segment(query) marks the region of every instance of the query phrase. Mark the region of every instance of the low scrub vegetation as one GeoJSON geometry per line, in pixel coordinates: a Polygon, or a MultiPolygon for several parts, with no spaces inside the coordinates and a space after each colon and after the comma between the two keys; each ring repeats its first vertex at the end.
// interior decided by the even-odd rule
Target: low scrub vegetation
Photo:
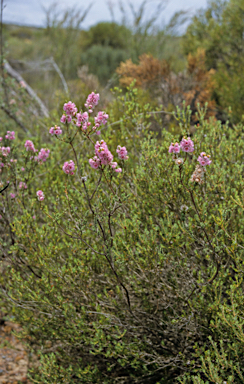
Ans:
{"type": "MultiPolygon", "coordinates": [[[[5,28],[11,43],[9,53],[1,56],[0,110],[2,122],[0,142],[0,298],[1,308],[22,328],[18,338],[24,341],[29,357],[28,377],[32,383],[177,384],[244,383],[244,341],[243,326],[244,200],[243,159],[244,133],[242,117],[241,76],[238,82],[239,95],[236,91],[238,72],[242,67],[241,55],[232,60],[213,52],[214,41],[226,48],[216,37],[220,30],[232,53],[241,40],[227,39],[227,23],[242,26],[236,10],[242,9],[242,0],[225,2],[211,2],[207,12],[197,15],[182,38],[171,33],[171,41],[182,41],[185,56],[179,52],[178,62],[159,55],[153,43],[162,33],[140,28],[140,23],[131,27],[114,23],[102,23],[85,32],[79,28],[85,14],[73,18],[69,11],[61,21],[50,16],[56,8],[50,8],[46,30],[30,30],[5,28]],[[16,39],[32,39],[34,35],[43,42],[56,43],[57,52],[45,64],[52,65],[62,88],[55,83],[37,82],[18,68],[24,78],[10,66],[11,46],[16,39]],[[69,49],[81,48],[62,61],[63,42],[67,42],[71,36],[69,49]],[[223,91],[233,71],[235,75],[231,88],[236,98],[223,91]],[[135,44],[138,33],[148,49],[142,52],[135,44]],[[100,93],[101,85],[109,83],[100,93]],[[113,82],[118,85],[109,90],[113,82]]],[[[35,57],[37,47],[32,47],[26,57],[35,57]]]]}

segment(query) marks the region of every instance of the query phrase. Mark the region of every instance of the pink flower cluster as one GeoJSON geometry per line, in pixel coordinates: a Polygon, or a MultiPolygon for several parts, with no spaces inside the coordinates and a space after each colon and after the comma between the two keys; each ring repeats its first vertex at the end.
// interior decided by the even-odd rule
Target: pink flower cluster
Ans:
{"type": "Polygon", "coordinates": [[[179,146],[178,142],[174,143],[171,143],[170,147],[169,148],[169,153],[179,153],[180,151],[180,144],[179,146]]]}
{"type": "Polygon", "coordinates": [[[19,189],[27,189],[27,187],[26,183],[21,181],[19,184],[19,189]]]}
{"type": "MultiPolygon", "coordinates": [[[[51,150],[42,148],[39,152],[39,153],[38,156],[31,156],[30,159],[32,160],[34,157],[34,160],[40,162],[38,163],[42,163],[46,161],[49,156],[50,151],[51,150]]],[[[25,147],[27,151],[29,151],[38,152],[37,148],[36,150],[33,143],[33,142],[29,140],[28,139],[25,143],[25,147]]],[[[21,168],[22,172],[24,169],[25,168],[21,168]]],[[[57,128],[59,128],[58,126],[57,128]]]]}
{"type": "MultiPolygon", "coordinates": [[[[180,151],[181,150],[185,152],[193,152],[194,150],[194,143],[189,137],[187,138],[184,137],[181,142],[180,145],[176,142],[177,143],[171,143],[171,144],[169,148],[169,153],[173,153],[173,159],[177,165],[181,165],[185,162],[184,161],[183,159],[176,156],[180,151]]],[[[209,165],[213,162],[210,159],[210,155],[206,155],[206,153],[202,152],[198,158],[199,165],[198,163],[192,175],[190,180],[191,182],[195,182],[199,184],[203,184],[204,182],[204,173],[206,172],[205,165],[209,165]]]]}
{"type": "Polygon", "coordinates": [[[45,162],[49,156],[50,151],[51,150],[47,149],[42,148],[39,153],[37,158],[38,159],[34,158],[40,162],[45,162]]]}
{"type": "MultiPolygon", "coordinates": [[[[101,142],[97,141],[95,145],[95,156],[91,159],[89,159],[89,164],[90,164],[92,168],[96,169],[101,165],[109,165],[114,171],[118,173],[122,172],[122,168],[117,168],[118,165],[117,162],[113,162],[113,156],[109,150],[105,141],[101,139],[101,142]]],[[[128,158],[127,153],[127,151],[125,147],[121,147],[119,146],[118,148],[122,149],[121,156],[125,156],[125,160],[126,159],[128,158]]],[[[119,154],[118,150],[117,151],[119,154]]]]}
{"type": "Polygon", "coordinates": [[[101,124],[105,125],[106,124],[109,117],[109,115],[104,112],[100,111],[99,110],[97,117],[95,117],[95,125],[94,130],[100,127],[101,124]]]}
{"type": "Polygon", "coordinates": [[[0,147],[0,151],[2,152],[2,155],[6,157],[10,152],[10,147],[0,147]]]}
{"type": "Polygon", "coordinates": [[[14,140],[15,138],[15,132],[13,131],[7,131],[7,135],[5,135],[5,138],[10,140],[14,140]]]}
{"type": "Polygon", "coordinates": [[[44,199],[44,195],[43,191],[39,190],[38,190],[36,194],[38,198],[39,201],[43,201],[44,199]]]}
{"type": "Polygon", "coordinates": [[[71,160],[66,162],[65,162],[63,166],[63,171],[67,174],[73,175],[74,174],[75,166],[74,162],[71,160]]]}
{"type": "MultiPolygon", "coordinates": [[[[77,112],[77,108],[75,104],[70,101],[67,103],[65,103],[63,108],[65,113],[62,116],[60,120],[62,123],[66,123],[66,122],[75,124],[76,126],[81,128],[85,133],[91,125],[91,122],[89,122],[89,113],[93,113],[93,109],[98,103],[100,95],[93,92],[88,95],[85,106],[88,110],[87,112],[77,112]]],[[[101,124],[106,124],[109,117],[105,112],[99,111],[97,116],[95,117],[95,121],[92,130],[96,132],[97,136],[102,132],[98,131],[101,124]]],[[[56,126],[50,129],[49,134],[60,134],[62,131],[60,133],[56,133],[55,130],[56,126]]]]}
{"type": "Polygon", "coordinates": [[[177,143],[171,143],[170,147],[169,148],[169,153],[175,153],[175,154],[180,152],[181,149],[183,152],[187,152],[189,153],[194,151],[194,144],[190,137],[186,138],[184,137],[180,143],[180,144],[176,142],[177,143]]]}
{"type": "Polygon", "coordinates": [[[97,105],[100,97],[99,94],[95,94],[93,91],[91,94],[89,94],[86,101],[85,106],[89,111],[89,113],[92,113],[93,112],[93,108],[97,105]]]}
{"type": "Polygon", "coordinates": [[[180,147],[182,151],[190,153],[194,151],[194,144],[192,140],[191,140],[189,136],[188,138],[183,138],[180,144],[180,147]]]}
{"type": "Polygon", "coordinates": [[[210,165],[212,161],[210,159],[210,155],[206,155],[205,151],[204,153],[203,151],[198,158],[199,159],[197,159],[201,166],[203,166],[203,167],[207,165],[210,165]]]}
{"type": "Polygon", "coordinates": [[[99,141],[96,142],[95,147],[95,155],[99,158],[102,165],[106,165],[111,163],[113,159],[113,156],[109,150],[105,141],[103,140],[99,141]]]}
{"type": "Polygon", "coordinates": [[[124,147],[118,146],[116,151],[118,154],[119,159],[126,160],[128,159],[126,147],[124,147]]]}
{"type": "Polygon", "coordinates": [[[60,122],[65,123],[66,123],[66,120],[69,124],[72,120],[72,117],[70,116],[71,115],[67,116],[64,114],[63,114],[60,120],[60,122]]]}
{"type": "Polygon", "coordinates": [[[82,128],[85,132],[91,124],[92,123],[88,122],[89,117],[87,112],[83,112],[85,113],[77,113],[76,118],[77,119],[76,122],[76,126],[80,127],[82,124],[82,128]]]}
{"type": "Polygon", "coordinates": [[[101,165],[100,160],[97,156],[95,156],[91,159],[89,159],[89,164],[90,164],[92,168],[96,169],[101,165]]]}
{"type": "Polygon", "coordinates": [[[49,131],[50,134],[53,135],[55,134],[58,135],[62,134],[62,131],[60,127],[56,125],[54,126],[56,127],[51,127],[49,131]]]}
{"type": "Polygon", "coordinates": [[[27,151],[31,151],[35,152],[35,148],[33,142],[29,140],[28,139],[25,143],[25,147],[27,151]]]}
{"type": "Polygon", "coordinates": [[[111,164],[113,160],[113,156],[109,150],[105,141],[103,140],[99,141],[96,142],[95,147],[95,155],[92,160],[91,158],[89,161],[89,162],[92,168],[96,169],[101,165],[106,165],[111,164]]]}
{"type": "Polygon", "coordinates": [[[12,198],[13,200],[16,196],[16,194],[14,193],[10,193],[11,200],[12,198]]]}
{"type": "Polygon", "coordinates": [[[77,108],[75,104],[70,101],[69,102],[64,104],[63,109],[66,112],[67,116],[75,116],[75,115],[77,112],[77,108]]]}

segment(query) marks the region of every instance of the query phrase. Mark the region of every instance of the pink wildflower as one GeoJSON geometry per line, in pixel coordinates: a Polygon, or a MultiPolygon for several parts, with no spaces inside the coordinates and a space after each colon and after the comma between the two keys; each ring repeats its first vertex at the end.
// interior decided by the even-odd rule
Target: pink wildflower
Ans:
{"type": "Polygon", "coordinates": [[[117,162],[111,162],[110,167],[111,165],[112,169],[115,169],[117,166],[117,162]]]}
{"type": "Polygon", "coordinates": [[[89,164],[90,164],[92,168],[97,169],[101,164],[100,159],[96,156],[95,156],[91,159],[89,159],[89,164]]]}
{"type": "Polygon", "coordinates": [[[98,128],[99,128],[101,124],[106,124],[109,117],[109,115],[104,112],[100,111],[99,110],[97,117],[95,117],[95,127],[98,128]]]}
{"type": "Polygon", "coordinates": [[[113,156],[109,150],[108,149],[106,142],[103,140],[102,139],[99,143],[98,140],[95,145],[95,152],[96,156],[100,159],[101,163],[101,164],[105,165],[110,164],[113,160],[113,156]]]}
{"type": "Polygon", "coordinates": [[[77,112],[77,108],[74,102],[73,104],[70,100],[69,102],[64,104],[63,108],[67,115],[70,116],[74,116],[77,112]]]}
{"type": "Polygon", "coordinates": [[[1,136],[0,138],[0,142],[3,140],[1,136]]]}
{"type": "Polygon", "coordinates": [[[175,143],[171,143],[171,144],[169,148],[169,153],[179,153],[180,151],[180,146],[177,142],[175,143]]]}
{"type": "Polygon", "coordinates": [[[74,174],[75,166],[74,162],[71,159],[68,163],[68,161],[64,163],[63,167],[63,171],[67,174],[73,175],[74,174]]]}
{"type": "Polygon", "coordinates": [[[60,127],[56,125],[54,126],[56,127],[51,127],[49,131],[50,134],[53,135],[55,134],[58,135],[62,134],[62,131],[60,127]]]}
{"type": "Polygon", "coordinates": [[[101,131],[97,131],[96,134],[99,135],[101,134],[101,131]]]}
{"type": "Polygon", "coordinates": [[[88,95],[85,105],[86,108],[89,109],[90,114],[93,110],[93,109],[98,103],[100,97],[99,94],[95,94],[93,91],[92,93],[88,95]]]}
{"type": "Polygon", "coordinates": [[[13,200],[16,196],[16,194],[14,193],[10,193],[11,200],[12,198],[13,200]]]}
{"type": "Polygon", "coordinates": [[[182,151],[187,152],[193,152],[194,150],[194,144],[192,140],[191,140],[189,136],[186,140],[186,138],[183,138],[180,144],[180,146],[182,150],[182,151]]]}
{"type": "Polygon", "coordinates": [[[117,168],[116,170],[115,168],[115,172],[120,173],[122,172],[122,169],[121,168],[117,168]]]}
{"type": "Polygon", "coordinates": [[[25,171],[25,168],[23,167],[21,167],[21,171],[25,171]]]}
{"type": "Polygon", "coordinates": [[[25,143],[25,147],[27,151],[31,151],[35,152],[35,150],[33,142],[29,140],[28,139],[25,143]]]}
{"type": "Polygon", "coordinates": [[[2,155],[6,157],[10,152],[10,147],[0,147],[1,151],[2,151],[2,155]]]}
{"type": "Polygon", "coordinates": [[[43,201],[44,199],[44,195],[43,191],[39,190],[38,190],[36,194],[38,198],[39,201],[43,201]]]}
{"type": "Polygon", "coordinates": [[[41,162],[45,162],[49,156],[50,151],[51,150],[42,148],[39,153],[37,159],[35,156],[35,160],[39,160],[41,162]]]}
{"type": "Polygon", "coordinates": [[[19,189],[27,189],[27,187],[26,183],[21,181],[19,184],[19,189]]]}
{"type": "Polygon", "coordinates": [[[116,152],[118,153],[118,157],[123,160],[127,160],[128,159],[126,147],[124,147],[118,146],[116,152]]]}
{"type": "Polygon", "coordinates": [[[77,113],[76,116],[77,120],[76,124],[79,128],[81,125],[82,124],[83,124],[87,122],[88,122],[88,113],[86,112],[82,113],[77,113]]]}
{"type": "Polygon", "coordinates": [[[67,115],[63,114],[60,120],[61,123],[65,123],[66,121],[66,116],[67,115]]]}
{"type": "Polygon", "coordinates": [[[13,131],[7,131],[7,135],[5,135],[5,138],[10,140],[14,140],[15,138],[15,132],[13,131]]]}
{"type": "Polygon", "coordinates": [[[91,123],[89,122],[85,122],[82,126],[81,130],[82,129],[84,131],[85,131],[90,127],[91,123]]]}
{"type": "Polygon", "coordinates": [[[212,161],[210,159],[210,155],[206,155],[205,151],[204,153],[203,151],[198,158],[199,159],[197,159],[201,166],[203,166],[210,165],[212,161]]]}

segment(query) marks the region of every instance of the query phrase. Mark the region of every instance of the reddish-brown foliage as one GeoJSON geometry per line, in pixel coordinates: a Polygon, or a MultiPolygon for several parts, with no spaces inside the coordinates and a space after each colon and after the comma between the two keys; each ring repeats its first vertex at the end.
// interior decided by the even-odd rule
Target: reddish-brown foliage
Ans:
{"type": "Polygon", "coordinates": [[[166,107],[170,105],[177,106],[185,100],[187,105],[190,105],[194,115],[197,110],[197,105],[199,102],[202,107],[208,102],[208,110],[207,117],[215,115],[215,101],[211,99],[212,93],[214,88],[213,69],[207,71],[205,63],[205,50],[199,49],[195,55],[189,54],[187,59],[188,63],[186,70],[176,75],[171,71],[169,63],[164,60],[159,60],[151,55],[143,54],[139,59],[139,64],[134,64],[130,59],[125,62],[120,64],[116,71],[120,77],[120,84],[125,87],[129,86],[133,80],[136,80],[136,86],[149,90],[155,96],[159,97],[161,102],[166,107]]]}

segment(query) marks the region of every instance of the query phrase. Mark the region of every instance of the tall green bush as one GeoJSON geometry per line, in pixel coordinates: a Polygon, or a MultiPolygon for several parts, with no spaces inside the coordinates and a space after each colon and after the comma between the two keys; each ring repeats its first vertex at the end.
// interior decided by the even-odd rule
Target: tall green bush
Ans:
{"type": "Polygon", "coordinates": [[[216,338],[219,333],[211,325],[217,318],[221,304],[225,303],[234,281],[240,274],[243,261],[243,211],[239,203],[243,198],[243,126],[239,125],[232,128],[214,120],[205,121],[203,110],[199,110],[199,123],[192,138],[195,148],[193,153],[184,153],[184,157],[177,159],[168,152],[170,144],[189,134],[191,112],[189,108],[177,109],[176,119],[180,133],[175,136],[163,129],[161,139],[157,139],[146,124],[141,125],[141,112],[138,108],[137,93],[130,92],[119,100],[123,105],[126,121],[131,116],[130,132],[143,127],[130,137],[126,124],[121,124],[117,137],[115,124],[102,131],[102,136],[115,156],[115,145],[126,145],[129,157],[128,161],[116,160],[123,171],[117,174],[106,166],[96,170],[90,168],[88,160],[94,153],[93,136],[85,134],[75,126],[62,126],[64,131],[52,148],[45,172],[37,173],[30,185],[28,200],[18,192],[18,200],[12,200],[12,217],[5,207],[10,198],[7,190],[0,197],[0,207],[7,239],[1,246],[5,254],[1,279],[1,296],[23,328],[22,336],[29,344],[29,348],[40,357],[41,364],[29,371],[34,383],[172,383],[201,364],[194,347],[210,346],[209,336],[216,338]],[[202,184],[190,182],[201,151],[211,155],[212,162],[206,170],[202,184]],[[66,175],[62,169],[62,162],[70,159],[76,163],[76,175],[66,175]],[[41,202],[36,199],[36,189],[41,189],[46,196],[41,202]]]}
{"type": "Polygon", "coordinates": [[[216,82],[215,97],[221,109],[227,111],[229,106],[232,106],[233,115],[233,119],[235,123],[241,120],[243,112],[243,100],[244,84],[242,75],[244,67],[243,55],[244,49],[243,37],[244,25],[244,0],[231,0],[227,1],[221,0],[215,0],[210,2],[208,8],[199,12],[192,20],[183,39],[183,46],[185,54],[195,53],[198,48],[204,48],[206,52],[206,63],[209,69],[216,69],[216,74],[215,78],[216,82]]]}
{"type": "Polygon", "coordinates": [[[104,86],[113,75],[116,69],[120,63],[128,58],[128,53],[123,49],[117,48],[113,48],[109,46],[97,45],[93,45],[81,54],[81,64],[88,65],[89,71],[97,76],[99,80],[104,86]]]}

